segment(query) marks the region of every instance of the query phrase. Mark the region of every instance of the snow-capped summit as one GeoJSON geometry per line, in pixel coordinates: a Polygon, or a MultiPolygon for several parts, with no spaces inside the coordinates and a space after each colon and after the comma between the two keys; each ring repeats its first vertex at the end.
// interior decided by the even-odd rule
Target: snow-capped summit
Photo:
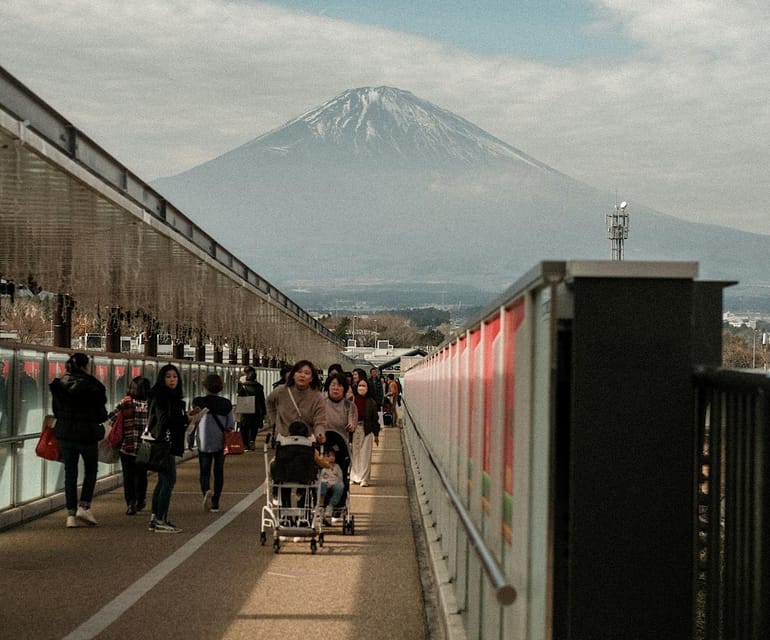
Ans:
{"type": "Polygon", "coordinates": [[[403,160],[446,162],[457,161],[472,163],[490,160],[509,159],[521,161],[533,167],[553,171],[549,167],[498,139],[464,119],[452,113],[415,96],[411,92],[391,87],[381,86],[352,89],[305,113],[279,128],[256,139],[245,146],[255,149],[262,149],[285,155],[306,154],[322,148],[328,153],[330,147],[340,149],[348,159],[399,157],[403,160]]]}
{"type": "MultiPolygon", "coordinates": [[[[283,288],[313,282],[371,282],[379,279],[421,287],[466,284],[489,290],[501,290],[541,260],[608,259],[605,214],[616,201],[615,196],[582,183],[538,161],[460,117],[400,89],[382,86],[351,89],[272,131],[188,171],[153,183],[165,196],[253,268],[283,288]]],[[[686,222],[633,203],[633,232],[625,251],[629,260],[700,260],[700,277],[763,283],[769,238],[717,227],[686,222]],[[743,247],[732,254],[725,253],[724,246],[743,247]]]]}

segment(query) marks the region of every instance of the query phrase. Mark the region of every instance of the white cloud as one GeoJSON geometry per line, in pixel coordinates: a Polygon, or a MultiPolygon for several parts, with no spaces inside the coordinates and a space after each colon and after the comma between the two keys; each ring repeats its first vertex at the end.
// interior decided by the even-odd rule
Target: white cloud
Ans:
{"type": "Polygon", "coordinates": [[[284,10],[267,4],[241,4],[217,0],[165,0],[156,2],[5,0],[0,6],[0,63],[146,180],[176,173],[232,149],[347,89],[357,86],[387,84],[409,90],[470,120],[518,148],[576,178],[675,215],[770,233],[770,218],[756,204],[769,200],[770,132],[770,21],[764,3],[724,3],[719,0],[685,0],[674,4],[648,0],[602,0],[600,29],[617,24],[636,45],[633,55],[612,65],[550,66],[508,56],[481,56],[389,30],[284,10]]]}

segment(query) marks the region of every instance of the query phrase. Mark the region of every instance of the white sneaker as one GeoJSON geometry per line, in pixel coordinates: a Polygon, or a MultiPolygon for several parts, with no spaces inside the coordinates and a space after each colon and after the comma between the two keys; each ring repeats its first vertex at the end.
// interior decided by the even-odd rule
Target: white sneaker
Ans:
{"type": "Polygon", "coordinates": [[[66,521],[66,528],[75,528],[79,527],[77,517],[73,515],[68,515],[66,521]]]}
{"type": "Polygon", "coordinates": [[[369,485],[370,484],[366,481],[362,481],[360,484],[360,487],[368,487],[369,485]]]}
{"type": "Polygon", "coordinates": [[[167,521],[162,521],[158,520],[155,524],[154,531],[157,533],[181,533],[182,529],[171,523],[167,521]]]}
{"type": "Polygon", "coordinates": [[[90,508],[78,507],[76,514],[76,518],[81,521],[85,522],[88,526],[93,526],[97,525],[97,521],[94,516],[90,508]]]}
{"type": "Polygon", "coordinates": [[[203,500],[202,506],[204,511],[209,511],[211,508],[212,490],[207,490],[204,495],[203,500]]]}

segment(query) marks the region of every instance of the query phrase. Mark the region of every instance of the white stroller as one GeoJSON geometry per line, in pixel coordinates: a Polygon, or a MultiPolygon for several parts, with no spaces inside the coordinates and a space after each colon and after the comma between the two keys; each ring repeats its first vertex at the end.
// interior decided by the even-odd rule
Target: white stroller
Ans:
{"type": "Polygon", "coordinates": [[[279,552],[282,541],[297,539],[309,539],[311,553],[315,554],[319,545],[323,547],[324,541],[322,509],[320,505],[320,485],[317,479],[312,446],[301,444],[279,444],[276,448],[276,458],[271,464],[268,458],[270,436],[265,440],[264,451],[266,474],[266,505],[262,508],[260,543],[265,546],[267,539],[267,529],[273,529],[273,548],[275,553],[279,552]]]}

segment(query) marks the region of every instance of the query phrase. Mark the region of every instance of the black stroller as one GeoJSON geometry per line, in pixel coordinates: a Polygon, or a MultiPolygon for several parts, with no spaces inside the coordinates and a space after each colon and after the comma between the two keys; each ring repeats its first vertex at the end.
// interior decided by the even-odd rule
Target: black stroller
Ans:
{"type": "Polygon", "coordinates": [[[267,492],[266,505],[262,508],[261,519],[260,544],[265,545],[267,538],[267,529],[273,529],[273,548],[276,553],[280,551],[282,541],[309,539],[311,553],[315,554],[319,545],[323,547],[324,537],[322,526],[322,515],[318,506],[320,498],[319,487],[315,471],[310,475],[307,469],[314,469],[313,452],[312,447],[298,447],[309,458],[294,467],[290,466],[286,468],[276,463],[281,454],[298,445],[284,445],[278,447],[275,460],[271,463],[268,458],[269,438],[264,446],[267,492]]]}

